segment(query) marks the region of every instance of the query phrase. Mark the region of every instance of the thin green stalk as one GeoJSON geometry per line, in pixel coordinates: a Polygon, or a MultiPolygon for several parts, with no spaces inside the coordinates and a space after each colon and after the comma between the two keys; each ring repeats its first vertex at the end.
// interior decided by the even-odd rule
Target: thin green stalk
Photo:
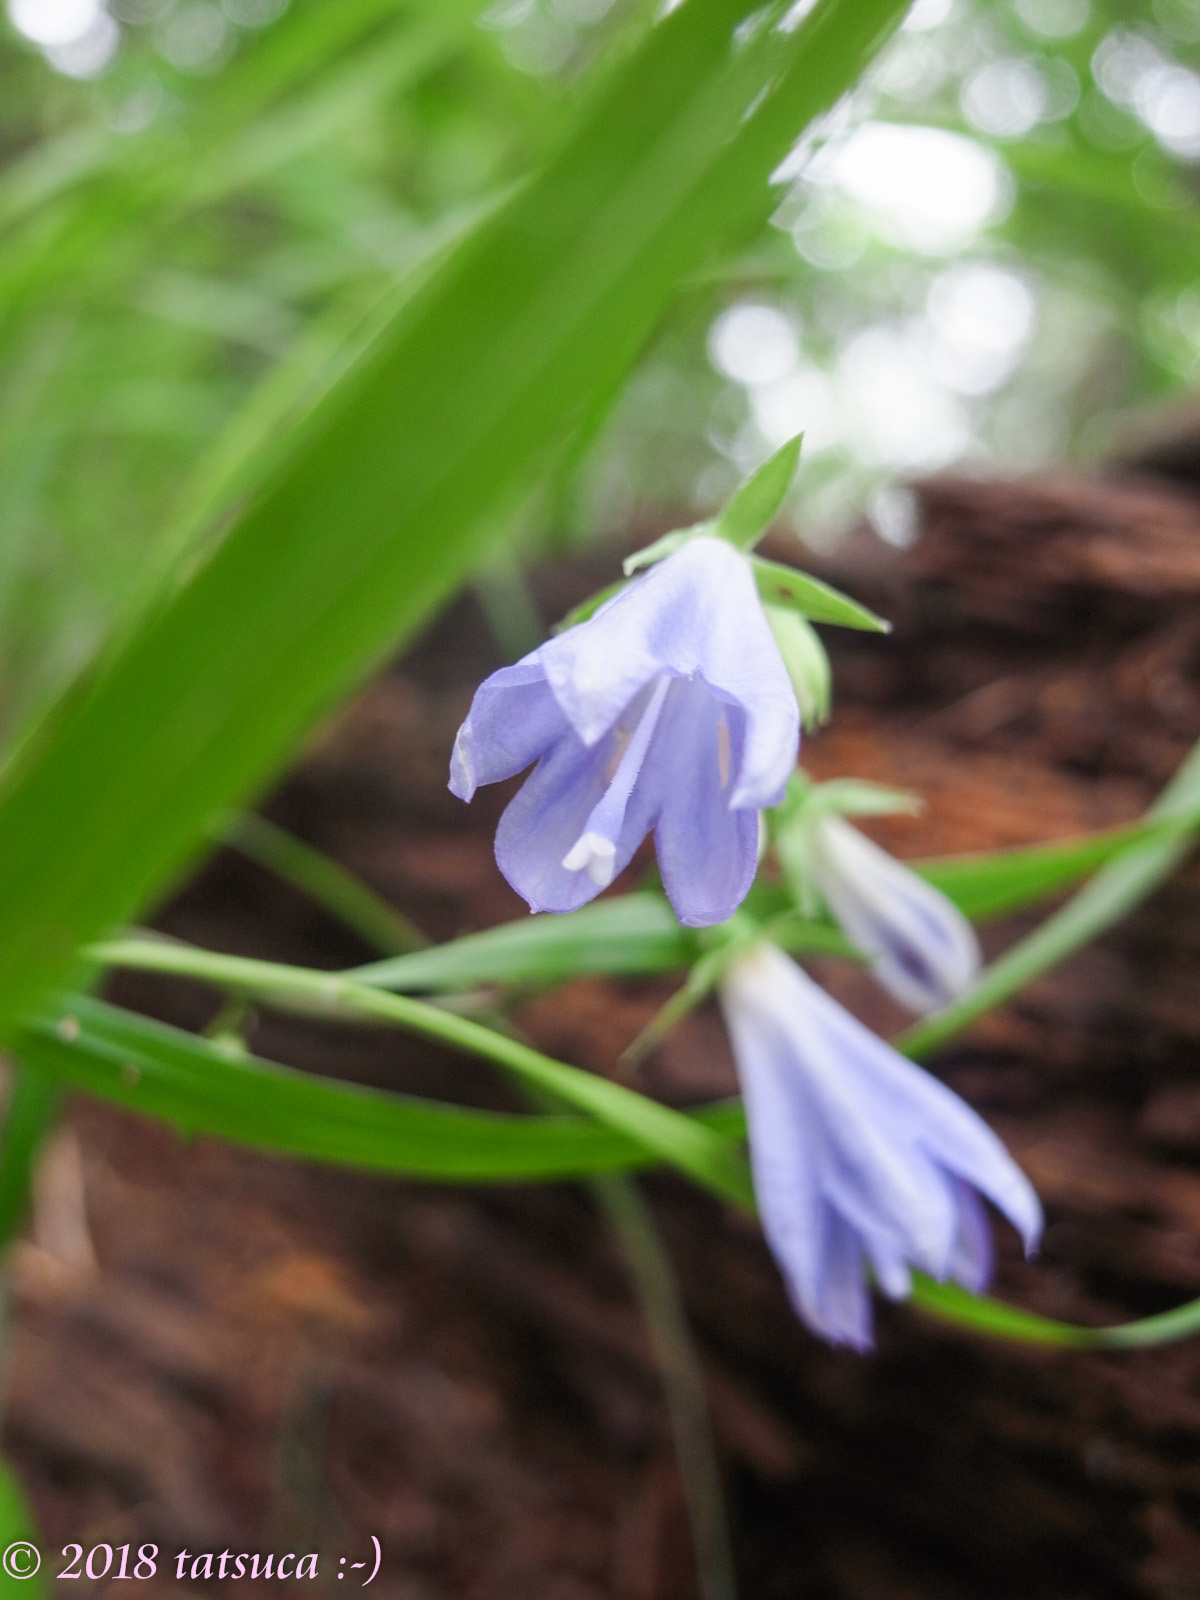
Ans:
{"type": "Polygon", "coordinates": [[[497,1063],[529,1084],[612,1126],[705,1186],[742,1207],[753,1208],[753,1188],[744,1155],[737,1145],[668,1107],[589,1072],[561,1063],[471,1020],[411,998],[372,988],[336,973],[212,953],[173,942],[131,939],[110,941],[89,947],[84,956],[91,961],[189,977],[270,1005],[298,999],[326,1017],[348,1016],[400,1027],[497,1063]]]}
{"type": "Polygon", "coordinates": [[[494,640],[506,662],[514,662],[538,647],[545,638],[546,628],[524,576],[519,558],[507,543],[495,547],[490,557],[478,570],[472,583],[472,588],[494,640]]]}
{"type": "MultiPolygon", "coordinates": [[[[702,1600],[736,1600],[736,1579],[718,1463],[698,1359],[668,1255],[652,1215],[632,1177],[594,1178],[591,1188],[608,1215],[628,1263],[659,1367],[687,1504],[702,1600]]],[[[225,838],[308,893],[315,900],[389,955],[398,949],[388,922],[395,914],[355,877],[331,859],[254,814],[242,814],[226,827],[225,838]]],[[[487,1015],[485,1019],[493,1028],[507,1023],[503,1015],[487,1015]]]]}
{"type": "Polygon", "coordinates": [[[648,1327],[662,1378],[694,1543],[699,1590],[703,1600],[737,1600],[736,1576],[718,1463],[698,1357],[669,1258],[658,1229],[634,1179],[621,1176],[592,1179],[591,1187],[606,1211],[626,1257],[648,1327]]]}
{"type": "Polygon", "coordinates": [[[413,923],[337,862],[256,813],[241,812],[223,819],[213,831],[213,835],[297,888],[324,907],[367,942],[388,955],[406,954],[429,947],[430,941],[413,923]]]}
{"type": "MultiPolygon", "coordinates": [[[[921,1059],[964,1030],[978,1018],[1092,940],[1133,909],[1169,876],[1195,844],[1191,830],[1138,844],[1107,863],[1070,901],[1025,939],[987,968],[971,991],[949,1007],[906,1030],[896,1042],[898,1048],[915,1059],[921,1059]]],[[[1200,747],[1197,743],[1147,815],[1163,821],[1193,815],[1200,800],[1200,747]]]]}

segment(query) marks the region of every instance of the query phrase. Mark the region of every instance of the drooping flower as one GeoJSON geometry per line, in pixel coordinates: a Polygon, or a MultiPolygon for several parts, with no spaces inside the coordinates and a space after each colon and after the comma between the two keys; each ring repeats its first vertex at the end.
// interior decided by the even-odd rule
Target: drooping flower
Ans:
{"type": "Polygon", "coordinates": [[[764,1230],[799,1316],[829,1342],[866,1350],[873,1343],[868,1273],[889,1298],[911,1293],[911,1268],[979,1293],[991,1274],[991,1229],[979,1195],[991,1201],[1015,1225],[1029,1253],[1036,1245],[1043,1224],[1039,1202],[1027,1179],[983,1120],[951,1090],[879,1039],[827,995],[775,946],[763,942],[732,963],[721,982],[720,999],[733,1044],[745,1100],[754,1179],[764,1230]]]}
{"type": "Polygon", "coordinates": [[[697,536],[606,603],[592,618],[552,639],[513,666],[497,671],[481,685],[456,739],[449,788],[466,801],[478,788],[537,765],[501,818],[495,854],[502,873],[535,911],[570,912],[590,900],[623,869],[646,834],[653,830],[664,886],[681,922],[698,927],[728,919],[749,889],[756,867],[759,810],[779,801],[796,758],[800,731],[796,698],[768,626],[747,559],[723,540],[697,536]]]}
{"type": "Polygon", "coordinates": [[[940,892],[836,814],[824,811],[807,824],[807,864],[819,892],[849,940],[867,957],[878,980],[900,1002],[921,1013],[945,1006],[969,988],[980,967],[980,950],[973,928],[959,910],[940,892]]]}

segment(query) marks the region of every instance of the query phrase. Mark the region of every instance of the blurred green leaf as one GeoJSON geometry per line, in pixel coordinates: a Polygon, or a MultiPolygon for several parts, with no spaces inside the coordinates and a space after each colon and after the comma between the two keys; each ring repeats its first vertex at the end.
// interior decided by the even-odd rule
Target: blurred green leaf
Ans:
{"type": "MultiPolygon", "coordinates": [[[[749,1172],[742,1153],[725,1138],[684,1115],[616,1083],[548,1057],[519,1040],[434,1005],[359,983],[346,975],[224,955],[165,940],[131,939],[91,946],[86,956],[97,962],[185,976],[214,985],[235,996],[331,1019],[366,1021],[400,1028],[493,1062],[538,1094],[552,1096],[555,1102],[590,1115],[719,1194],[740,1204],[753,1203],[749,1172]]],[[[66,1033],[75,1032],[75,1022],[66,1022],[66,1033]]]]}
{"type": "Polygon", "coordinates": [[[44,1565],[31,1576],[23,1576],[24,1570],[33,1559],[32,1552],[12,1550],[16,1545],[28,1545],[40,1555],[38,1533],[23,1490],[13,1471],[6,1464],[0,1463],[0,1548],[8,1558],[8,1552],[13,1551],[6,1564],[4,1584],[13,1595],[27,1596],[31,1600],[43,1600],[48,1593],[46,1580],[49,1575],[44,1565]]]}
{"type": "Polygon", "coordinates": [[[299,738],[463,578],[498,515],[525,490],[589,399],[628,367],[684,274],[722,240],[761,223],[773,202],[765,182],[804,124],[839,97],[904,10],[902,0],[825,0],[790,34],[765,26],[732,40],[745,0],[682,5],[655,27],[601,88],[557,156],[439,269],[308,420],[289,462],[241,514],[201,568],[127,629],[7,768],[0,805],[0,1006],[13,1019],[66,974],[80,944],[124,920],[185,861],[212,815],[263,784],[299,738]]]}
{"type": "Polygon", "coordinates": [[[1067,1323],[1029,1312],[985,1296],[974,1296],[954,1283],[939,1284],[919,1273],[914,1277],[913,1306],[974,1332],[1022,1343],[1086,1349],[1132,1350],[1174,1342],[1200,1333],[1200,1300],[1194,1300],[1165,1312],[1127,1323],[1095,1327],[1067,1323]]]}
{"type": "Polygon", "coordinates": [[[1135,824],[1053,844],[1017,848],[1007,851],[912,862],[913,869],[951,899],[969,917],[977,921],[1021,909],[1076,882],[1134,844],[1176,839],[1193,824],[1150,819],[1135,824]]]}
{"type": "Polygon", "coordinates": [[[11,1067],[12,1080],[0,1130],[0,1248],[6,1246],[23,1223],[28,1203],[31,1176],[40,1147],[56,1121],[61,1098],[58,1084],[22,1060],[11,1067]]]}
{"type": "Polygon", "coordinates": [[[340,864],[269,821],[253,813],[240,813],[220,821],[213,834],[317,901],[368,944],[392,953],[409,952],[424,948],[430,942],[405,917],[340,864]]]}

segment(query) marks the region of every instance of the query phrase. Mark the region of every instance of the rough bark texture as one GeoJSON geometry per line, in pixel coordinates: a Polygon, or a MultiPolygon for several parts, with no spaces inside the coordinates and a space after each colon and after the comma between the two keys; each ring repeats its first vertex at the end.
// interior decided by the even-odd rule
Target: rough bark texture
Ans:
{"type": "MultiPolygon", "coordinates": [[[[158,1543],[161,1571],[139,1593],[288,1593],[287,1583],[175,1582],[174,1552],[320,1551],[322,1578],[293,1592],[346,1593],[375,1533],[384,1545],[379,1600],[684,1600],[695,1592],[684,1508],[651,1356],[617,1251],[586,1192],[574,1189],[447,1191],[291,1165],[203,1140],[188,1148],[168,1130],[79,1101],[43,1161],[31,1231],[16,1253],[6,1441],[44,1528],[44,1546],[158,1543]]],[[[670,1178],[648,1183],[699,1336],[732,1509],[744,1596],[855,1600],[1184,1600],[1200,1595],[1200,1342],[1128,1356],[1079,1356],[993,1345],[886,1307],[874,1360],[823,1349],[794,1322],[756,1230],[670,1178]]],[[[940,481],[922,486],[923,535],[908,553],[889,553],[863,534],[835,573],[899,622],[892,639],[834,638],[838,716],[805,753],[818,776],[850,773],[920,788],[929,802],[921,820],[881,823],[877,834],[901,855],[956,851],[1065,835],[1134,818],[1200,734],[1200,510],[1183,456],[1175,480],[940,481]]],[[[1028,1266],[1002,1237],[998,1292],[1036,1310],[1084,1321],[1123,1320],[1200,1294],[1200,876],[1190,868],[1125,925],[944,1052],[935,1068],[999,1127],[1045,1197],[1049,1223],[1042,1260],[1028,1266]]],[[[446,755],[474,682],[492,664],[479,618],[464,604],[323,737],[272,806],[277,818],[351,865],[439,939],[520,914],[491,859],[490,834],[504,796],[486,791],[468,812],[444,791],[446,755]]],[[[227,856],[215,861],[161,918],[171,932],[225,949],[339,966],[366,954],[311,907],[254,867],[227,856]]],[[[501,1105],[505,1093],[485,1070],[394,1034],[324,1030],[260,1018],[251,1039],[259,1053],[362,1081],[501,1105]]],[[[670,987],[587,979],[522,1005],[519,1023],[545,1049],[605,1073],[670,987]]],[[[697,1015],[642,1070],[641,1086],[679,1104],[733,1090],[732,1066],[715,1016],[697,1015]]],[[[124,980],[119,997],[192,1027],[211,1019],[216,1000],[196,987],[124,980]]],[[[821,977],[881,1030],[903,1020],[857,973],[830,963],[821,977]]],[[[549,616],[610,574],[600,567],[547,573],[539,594],[549,616]]],[[[1029,924],[1014,919],[985,935],[997,950],[1029,924]]]]}

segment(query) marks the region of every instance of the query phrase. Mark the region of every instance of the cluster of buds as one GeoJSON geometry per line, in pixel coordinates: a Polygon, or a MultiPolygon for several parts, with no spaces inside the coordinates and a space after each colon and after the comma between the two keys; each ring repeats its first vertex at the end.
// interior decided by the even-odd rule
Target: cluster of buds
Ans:
{"type": "MultiPolygon", "coordinates": [[[[495,851],[501,872],[535,911],[572,912],[607,887],[652,832],[664,890],[682,924],[708,928],[733,918],[757,875],[765,813],[784,879],[803,911],[829,914],[890,994],[916,1012],[935,1010],[961,995],[975,979],[980,953],[970,925],[945,897],[852,826],[845,816],[911,807],[911,799],[851,781],[814,786],[795,773],[801,731],[828,718],[829,664],[809,618],[871,625],[870,614],[811,579],[752,556],[752,545],[774,514],[795,468],[795,451],[774,457],[714,522],[669,536],[626,564],[633,578],[588,615],[480,687],[455,743],[449,787],[467,801],[478,787],[533,769],[499,823],[495,851]]],[[[892,1298],[910,1293],[912,1268],[979,1292],[989,1279],[992,1242],[981,1195],[1010,1219],[1029,1252],[1040,1237],[1041,1213],[1034,1191],[993,1132],[958,1096],[864,1027],[765,936],[747,946],[741,924],[714,971],[746,1102],[751,1161],[764,1229],[799,1315],[825,1339],[865,1350],[873,1338],[867,1278],[892,1298]]]]}

